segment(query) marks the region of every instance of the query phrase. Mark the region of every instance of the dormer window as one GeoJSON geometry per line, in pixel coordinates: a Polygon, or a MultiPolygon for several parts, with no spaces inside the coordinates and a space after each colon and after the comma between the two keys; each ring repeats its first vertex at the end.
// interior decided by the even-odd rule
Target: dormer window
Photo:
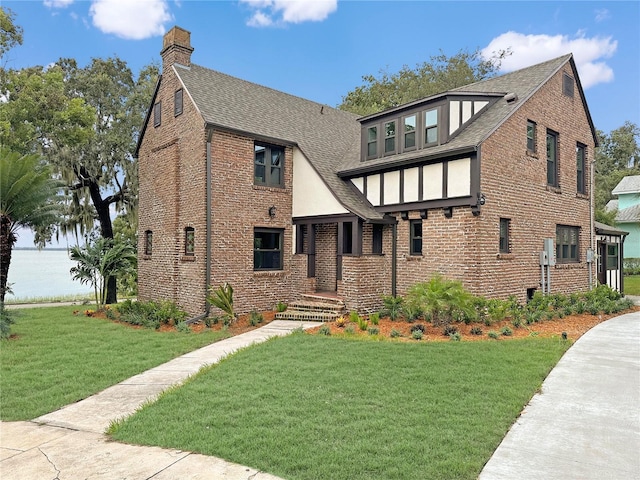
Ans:
{"type": "Polygon", "coordinates": [[[377,126],[367,128],[367,157],[369,158],[377,156],[377,126]]]}
{"type": "Polygon", "coordinates": [[[416,147],[416,125],[417,115],[412,115],[404,118],[404,149],[407,150],[412,149],[416,147]]]}
{"type": "Polygon", "coordinates": [[[385,154],[395,153],[396,147],[395,148],[396,128],[396,121],[391,121],[384,124],[385,139],[384,146],[385,144],[384,151],[385,154]]]}
{"type": "Polygon", "coordinates": [[[436,109],[425,111],[425,144],[427,145],[436,144],[438,141],[438,110],[436,109]]]}

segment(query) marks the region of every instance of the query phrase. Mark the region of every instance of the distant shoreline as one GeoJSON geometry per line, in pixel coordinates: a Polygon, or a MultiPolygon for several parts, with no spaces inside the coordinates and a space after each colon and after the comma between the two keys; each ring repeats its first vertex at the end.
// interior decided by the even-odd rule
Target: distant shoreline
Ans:
{"type": "Polygon", "coordinates": [[[39,249],[36,247],[15,247],[11,250],[14,251],[18,250],[25,251],[67,251],[68,249],[69,248],[57,247],[48,247],[50,248],[45,247],[41,249],[39,249]]]}

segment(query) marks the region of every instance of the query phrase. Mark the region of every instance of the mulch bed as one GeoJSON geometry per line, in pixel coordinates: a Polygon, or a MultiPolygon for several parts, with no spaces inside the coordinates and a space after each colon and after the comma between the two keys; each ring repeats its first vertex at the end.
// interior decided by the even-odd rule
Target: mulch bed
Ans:
{"type": "MultiPolygon", "coordinates": [[[[497,332],[499,341],[532,336],[549,337],[561,337],[564,331],[568,339],[574,341],[596,325],[611,318],[633,311],[640,311],[640,307],[634,307],[628,310],[614,314],[600,314],[596,315],[586,314],[568,316],[561,319],[547,320],[529,325],[523,324],[518,328],[514,327],[509,319],[487,326],[482,323],[474,323],[467,325],[463,323],[454,323],[462,337],[461,341],[496,341],[487,335],[489,331],[497,332]],[[509,327],[513,335],[507,336],[499,334],[504,327],[509,327]],[[475,335],[470,332],[473,327],[482,329],[482,335],[475,335]]],[[[378,325],[369,325],[379,329],[379,336],[390,338],[392,329],[398,331],[401,336],[395,339],[401,341],[416,341],[411,336],[411,328],[419,324],[425,326],[423,338],[419,341],[451,341],[448,336],[443,335],[443,328],[434,326],[428,322],[420,320],[410,323],[401,319],[393,321],[388,318],[381,318],[378,325]]],[[[368,336],[369,332],[360,330],[357,324],[348,322],[342,327],[338,326],[336,322],[327,322],[332,335],[344,334],[348,325],[353,325],[353,336],[368,336]]],[[[316,327],[307,331],[316,334],[321,327],[316,327]]]]}
{"type": "MultiPolygon", "coordinates": [[[[548,337],[561,337],[564,332],[568,339],[574,341],[596,325],[613,317],[634,311],[640,311],[640,307],[634,307],[628,310],[614,314],[600,314],[596,315],[586,314],[568,316],[561,319],[547,320],[529,325],[523,324],[516,329],[509,320],[494,323],[489,326],[479,323],[466,324],[462,323],[454,323],[463,341],[502,341],[533,336],[548,337]],[[503,327],[508,327],[513,333],[509,336],[501,335],[503,327]],[[475,335],[470,332],[473,327],[482,329],[482,335],[475,335]],[[492,339],[487,334],[491,331],[498,333],[498,339],[492,339]]],[[[443,328],[434,326],[428,322],[421,320],[410,323],[403,319],[393,321],[388,318],[381,318],[378,325],[368,324],[378,329],[380,337],[391,338],[391,333],[393,329],[401,335],[393,340],[401,341],[417,341],[412,338],[411,328],[419,324],[424,325],[424,335],[420,341],[450,341],[449,337],[443,334],[443,328]]],[[[225,327],[221,322],[208,327],[202,322],[190,325],[192,332],[198,333],[208,329],[215,330],[227,329],[232,336],[241,334],[263,326],[273,321],[275,317],[275,311],[262,312],[263,321],[255,326],[250,324],[250,314],[242,315],[230,325],[225,327]]],[[[359,329],[357,324],[347,321],[340,327],[336,321],[324,323],[329,327],[331,335],[345,335],[350,330],[349,336],[370,336],[368,331],[359,329]],[[348,325],[353,325],[349,330],[348,325]]],[[[102,311],[95,312],[91,311],[83,312],[78,310],[75,314],[83,314],[96,318],[106,319],[106,314],[102,311]]],[[[159,332],[175,331],[175,327],[171,325],[161,325],[159,332]]],[[[316,327],[306,330],[309,334],[318,334],[320,327],[316,327]]],[[[124,323],[119,322],[132,328],[145,328],[124,323]]]]}

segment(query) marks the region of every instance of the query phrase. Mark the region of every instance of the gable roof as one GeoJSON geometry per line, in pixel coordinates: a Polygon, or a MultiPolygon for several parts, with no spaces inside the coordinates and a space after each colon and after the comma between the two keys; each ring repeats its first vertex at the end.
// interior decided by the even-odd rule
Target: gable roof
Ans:
{"type": "Polygon", "coordinates": [[[340,203],[347,209],[365,220],[382,220],[384,215],[376,211],[371,204],[335,175],[339,163],[353,147],[355,139],[360,138],[360,128],[356,115],[227,75],[216,71],[193,64],[189,67],[174,65],[175,72],[208,125],[249,135],[262,140],[298,146],[340,203]]]}
{"type": "MultiPolygon", "coordinates": [[[[343,163],[338,175],[345,177],[356,175],[379,166],[407,162],[414,159],[448,155],[475,150],[527,100],[533,95],[552,77],[568,63],[572,69],[591,129],[594,141],[597,145],[596,133],[577,74],[572,54],[568,54],[551,60],[512,72],[457,88],[422,100],[426,102],[452,94],[484,94],[488,96],[504,96],[511,93],[516,95],[517,100],[509,103],[504,98],[492,104],[478,117],[448,143],[426,149],[393,156],[390,162],[390,157],[361,162],[359,155],[348,157],[343,163]]],[[[381,116],[406,106],[401,106],[380,113],[381,116]]],[[[368,115],[367,119],[374,117],[368,115]]]]}
{"type": "Polygon", "coordinates": [[[612,191],[612,195],[629,194],[640,193],[640,175],[631,175],[623,178],[616,186],[612,191]]]}

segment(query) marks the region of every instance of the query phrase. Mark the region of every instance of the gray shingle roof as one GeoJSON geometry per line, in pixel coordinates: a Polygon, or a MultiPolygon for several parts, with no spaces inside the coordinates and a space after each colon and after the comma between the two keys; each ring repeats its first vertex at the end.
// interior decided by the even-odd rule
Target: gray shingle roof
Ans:
{"type": "Polygon", "coordinates": [[[510,104],[500,98],[448,143],[427,149],[366,162],[360,162],[360,143],[361,127],[356,115],[284,93],[193,64],[189,67],[175,65],[176,72],[207,124],[248,134],[264,139],[298,145],[323,180],[345,208],[364,219],[381,220],[383,215],[375,210],[371,204],[351,186],[349,181],[338,177],[358,174],[359,169],[405,162],[427,156],[445,156],[457,152],[474,150],[551,77],[568,62],[573,63],[571,54],[500,76],[458,88],[430,98],[436,98],[446,94],[486,94],[494,96],[515,93],[518,99],[510,104]]]}
{"type": "Polygon", "coordinates": [[[612,194],[617,195],[621,194],[638,193],[640,192],[640,175],[625,176],[612,191],[612,194]]]}
{"type": "MultiPolygon", "coordinates": [[[[394,156],[393,161],[407,161],[417,158],[435,155],[443,155],[465,149],[474,150],[499,126],[561,68],[572,59],[571,53],[551,60],[497,77],[492,78],[457,88],[439,95],[435,95],[426,100],[438,98],[450,93],[457,94],[471,93],[500,94],[515,93],[519,99],[509,104],[503,98],[492,105],[458,135],[448,143],[431,148],[394,156]]],[[[364,166],[360,159],[360,155],[355,155],[344,160],[340,173],[344,175],[357,174],[364,166]]],[[[387,158],[366,161],[366,167],[389,164],[387,158]]]]}
{"type": "Polygon", "coordinates": [[[615,227],[610,226],[600,222],[595,221],[594,226],[597,234],[610,235],[619,235],[624,236],[630,233],[619,229],[615,227]]]}
{"type": "Polygon", "coordinates": [[[616,218],[616,223],[631,223],[640,221],[640,204],[633,206],[618,211],[616,218]]]}
{"type": "Polygon", "coordinates": [[[211,125],[277,141],[298,145],[321,177],[345,208],[365,219],[381,220],[383,216],[345,182],[337,177],[335,173],[340,162],[354,146],[354,139],[360,139],[360,126],[355,115],[243,80],[209,69],[192,64],[190,68],[175,65],[175,70],[206,122],[211,125]]]}

